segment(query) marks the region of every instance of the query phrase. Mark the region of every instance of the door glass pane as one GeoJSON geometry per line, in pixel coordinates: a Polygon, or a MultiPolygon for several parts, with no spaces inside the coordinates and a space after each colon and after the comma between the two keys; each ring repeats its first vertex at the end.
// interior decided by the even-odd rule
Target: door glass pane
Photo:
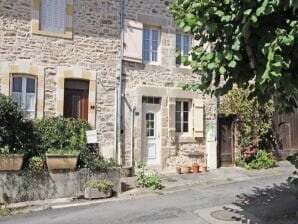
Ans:
{"type": "Polygon", "coordinates": [[[73,95],[72,98],[72,106],[71,104],[72,108],[71,115],[73,118],[80,118],[80,96],[73,95]]]}
{"type": "Polygon", "coordinates": [[[154,117],[154,113],[146,113],[146,129],[147,137],[154,137],[155,124],[154,121],[155,123],[154,117]]]}
{"type": "Polygon", "coordinates": [[[188,132],[188,123],[183,123],[183,132],[188,132]]]}
{"type": "Polygon", "coordinates": [[[177,101],[176,104],[176,112],[180,112],[181,110],[181,102],[177,101]]]}
{"type": "Polygon", "coordinates": [[[35,93],[35,79],[29,78],[27,78],[26,93],[35,93]]]}
{"type": "Polygon", "coordinates": [[[180,122],[176,122],[176,132],[181,132],[181,123],[180,122]]]}
{"type": "Polygon", "coordinates": [[[33,93],[27,93],[26,95],[26,99],[25,108],[23,108],[27,111],[34,111],[35,109],[35,94],[33,93]]]}
{"type": "Polygon", "coordinates": [[[13,80],[13,85],[12,92],[22,92],[22,77],[14,77],[13,80]]]}
{"type": "Polygon", "coordinates": [[[183,102],[183,111],[188,111],[188,102],[183,102]]]}

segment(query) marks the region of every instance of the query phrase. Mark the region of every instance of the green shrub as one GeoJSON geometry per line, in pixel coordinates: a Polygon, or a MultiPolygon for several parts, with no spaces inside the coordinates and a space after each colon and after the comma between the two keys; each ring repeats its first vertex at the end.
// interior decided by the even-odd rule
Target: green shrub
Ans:
{"type": "Polygon", "coordinates": [[[153,190],[161,189],[162,187],[160,175],[156,172],[152,174],[146,174],[145,172],[145,168],[142,164],[140,167],[140,171],[137,174],[137,178],[135,182],[136,186],[139,187],[143,187],[150,188],[153,190]]]}
{"type": "Polygon", "coordinates": [[[256,155],[254,159],[250,162],[245,164],[245,168],[249,170],[254,169],[259,169],[275,167],[276,165],[276,161],[272,153],[268,153],[264,150],[258,150],[256,155]]]}
{"type": "Polygon", "coordinates": [[[0,147],[8,146],[10,153],[17,153],[30,152],[34,144],[34,137],[33,126],[32,122],[26,119],[24,114],[21,109],[19,109],[16,103],[9,97],[0,94],[0,147]]]}
{"type": "Polygon", "coordinates": [[[10,215],[10,210],[5,206],[7,205],[0,205],[0,218],[2,216],[6,216],[10,215]]]}
{"type": "Polygon", "coordinates": [[[41,120],[35,120],[35,125],[39,138],[39,144],[40,154],[46,153],[48,149],[72,149],[81,150],[82,147],[86,147],[86,131],[91,129],[91,128],[87,121],[79,120],[71,118],[55,117],[45,119],[41,120]]]}
{"type": "Polygon", "coordinates": [[[35,171],[39,170],[43,170],[45,167],[45,160],[43,158],[38,156],[35,156],[29,159],[28,169],[29,168],[31,170],[35,170],[35,171]]]}
{"type": "Polygon", "coordinates": [[[78,155],[80,152],[80,150],[70,149],[63,148],[61,149],[48,149],[47,153],[52,154],[64,155],[67,154],[73,154],[78,155]]]}
{"type": "Polygon", "coordinates": [[[96,188],[100,191],[106,192],[107,191],[111,189],[112,189],[113,185],[110,181],[102,180],[95,180],[93,181],[87,182],[84,186],[84,188],[90,187],[91,188],[96,188]]]}

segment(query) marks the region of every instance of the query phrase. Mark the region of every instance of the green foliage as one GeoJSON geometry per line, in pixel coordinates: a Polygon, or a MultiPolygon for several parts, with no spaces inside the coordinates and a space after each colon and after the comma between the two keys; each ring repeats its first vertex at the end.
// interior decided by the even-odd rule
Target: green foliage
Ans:
{"type": "Polygon", "coordinates": [[[274,110],[274,106],[272,100],[264,104],[260,103],[257,97],[249,98],[250,90],[246,89],[239,88],[234,85],[233,89],[229,91],[227,95],[223,97],[219,110],[220,113],[226,116],[233,116],[236,124],[238,144],[247,145],[251,142],[252,138],[256,141],[258,148],[270,148],[275,147],[276,142],[273,134],[272,133],[272,117],[274,110]]]}
{"type": "Polygon", "coordinates": [[[152,174],[146,174],[145,172],[145,168],[142,164],[139,169],[140,169],[137,174],[137,178],[135,182],[136,186],[139,187],[143,187],[150,188],[153,190],[161,189],[162,187],[160,175],[156,172],[152,174]]]}
{"type": "Polygon", "coordinates": [[[254,0],[250,1],[246,0],[226,0],[222,1],[212,0],[175,0],[170,9],[179,29],[192,34],[197,41],[196,46],[192,47],[190,60],[184,63],[190,64],[194,72],[203,70],[201,81],[200,83],[188,84],[183,87],[186,89],[201,90],[205,93],[211,93],[218,96],[226,94],[232,87],[235,82],[240,87],[246,89],[251,88],[250,96],[256,96],[263,102],[268,102],[273,95],[277,102],[276,106],[282,109],[292,109],[293,106],[297,106],[296,101],[298,94],[298,81],[297,77],[298,63],[298,20],[297,1],[289,0],[254,0]]]}
{"type": "Polygon", "coordinates": [[[29,160],[28,168],[31,170],[41,170],[45,168],[45,162],[44,158],[37,156],[33,156],[35,157],[31,157],[29,160]]]}
{"type": "Polygon", "coordinates": [[[2,216],[6,216],[10,215],[10,211],[7,207],[6,205],[2,205],[2,207],[0,204],[0,218],[2,216]]]}
{"type": "Polygon", "coordinates": [[[38,133],[39,138],[39,142],[40,154],[44,153],[49,149],[80,149],[86,145],[86,133],[85,135],[86,130],[90,130],[91,128],[87,121],[79,120],[70,118],[56,117],[52,117],[47,119],[39,120],[35,120],[35,126],[38,133]]]}
{"type": "MultiPolygon", "coordinates": [[[[287,160],[289,161],[295,166],[296,170],[296,171],[293,172],[293,176],[289,177],[288,180],[289,184],[293,186],[298,190],[298,172],[297,173],[298,165],[298,153],[297,153],[293,155],[288,157],[287,160]]],[[[296,197],[298,200],[298,191],[296,193],[296,197]]]]}
{"type": "Polygon", "coordinates": [[[70,149],[64,148],[60,149],[56,149],[50,148],[52,149],[48,149],[47,153],[52,154],[64,155],[67,154],[73,154],[78,155],[80,152],[80,150],[70,149]]]}
{"type": "Polygon", "coordinates": [[[9,153],[22,153],[31,151],[34,144],[33,126],[32,122],[25,119],[25,115],[23,113],[18,107],[14,101],[9,97],[0,94],[0,147],[8,146],[9,150],[9,153]]]}
{"type": "Polygon", "coordinates": [[[249,170],[254,169],[261,169],[265,168],[265,169],[273,167],[277,166],[276,165],[276,161],[272,153],[268,153],[264,150],[258,150],[258,151],[256,155],[255,159],[250,162],[245,164],[245,168],[249,170]]]}
{"type": "Polygon", "coordinates": [[[96,188],[100,191],[106,192],[107,191],[111,189],[112,189],[113,185],[110,181],[102,180],[95,180],[93,181],[87,182],[84,186],[84,188],[90,187],[91,188],[96,188]]]}

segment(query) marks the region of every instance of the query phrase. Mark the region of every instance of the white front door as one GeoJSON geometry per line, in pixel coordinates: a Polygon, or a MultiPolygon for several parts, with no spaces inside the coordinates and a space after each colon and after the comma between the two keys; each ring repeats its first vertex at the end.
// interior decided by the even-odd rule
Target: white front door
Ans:
{"type": "Polygon", "coordinates": [[[143,104],[144,108],[143,119],[143,144],[145,156],[144,156],[146,160],[147,157],[147,165],[160,165],[160,143],[159,145],[160,131],[159,113],[160,109],[158,105],[143,104]]]}

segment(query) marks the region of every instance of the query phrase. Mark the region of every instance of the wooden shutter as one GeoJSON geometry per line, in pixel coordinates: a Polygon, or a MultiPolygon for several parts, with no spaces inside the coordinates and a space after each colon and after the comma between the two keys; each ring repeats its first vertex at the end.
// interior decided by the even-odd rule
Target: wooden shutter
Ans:
{"type": "Polygon", "coordinates": [[[137,62],[142,62],[142,58],[143,38],[143,24],[139,22],[130,20],[125,20],[124,25],[124,47],[123,52],[124,60],[132,61],[137,62]]]}
{"type": "Polygon", "coordinates": [[[66,0],[41,0],[40,19],[40,26],[41,30],[46,31],[60,33],[65,33],[66,15],[66,0]]]}
{"type": "Polygon", "coordinates": [[[203,100],[201,99],[194,99],[193,102],[193,121],[194,133],[194,137],[204,137],[204,111],[203,100]]]}

